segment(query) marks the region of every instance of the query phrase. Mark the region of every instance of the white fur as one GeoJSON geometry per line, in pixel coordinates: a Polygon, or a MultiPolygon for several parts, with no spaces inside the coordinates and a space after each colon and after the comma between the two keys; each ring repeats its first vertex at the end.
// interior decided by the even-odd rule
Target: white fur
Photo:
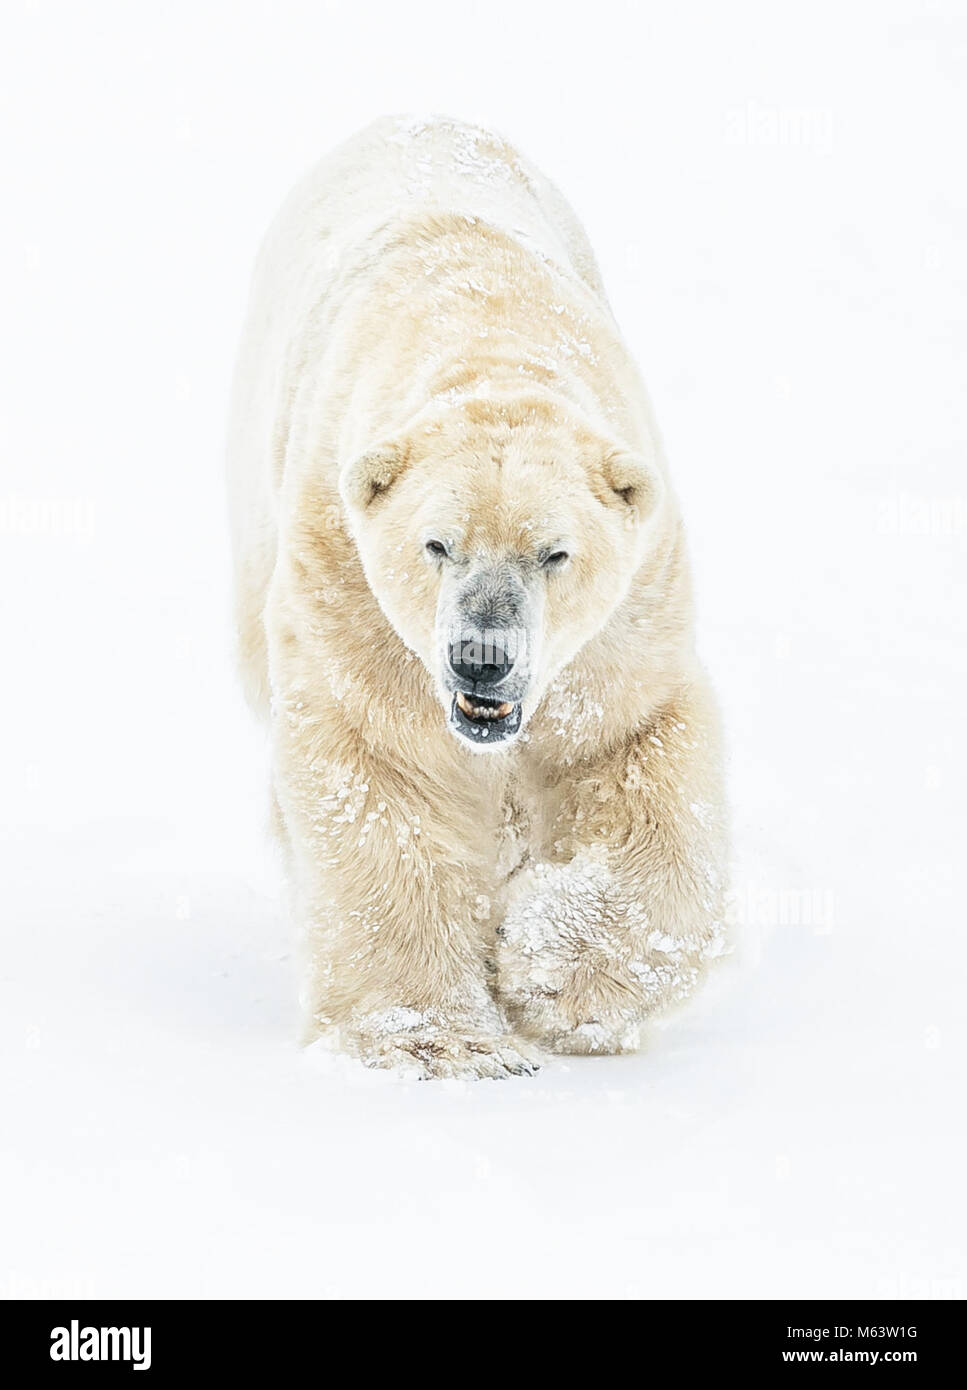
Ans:
{"type": "Polygon", "coordinates": [[[533,1070],[536,1046],[564,1051],[619,1051],[638,1044],[643,1020],[690,990],[721,931],[724,843],[716,712],[692,650],[691,606],[680,519],[647,398],[606,303],[591,249],[560,193],[498,136],[453,121],[378,121],[320,164],[287,200],[260,254],[236,378],[229,456],[238,622],[243,677],[252,703],[271,723],[279,827],[289,850],[296,909],[306,933],[309,1029],[376,1066],[410,1064],[420,1075],[496,1075],[533,1070]],[[440,614],[451,614],[456,579],[477,564],[501,567],[526,587],[533,630],[520,738],[479,757],[449,729],[440,614]],[[540,543],[565,535],[574,555],[552,576],[539,566],[540,543]],[[430,563],[424,541],[437,532],[452,539],[453,557],[430,563]]]}

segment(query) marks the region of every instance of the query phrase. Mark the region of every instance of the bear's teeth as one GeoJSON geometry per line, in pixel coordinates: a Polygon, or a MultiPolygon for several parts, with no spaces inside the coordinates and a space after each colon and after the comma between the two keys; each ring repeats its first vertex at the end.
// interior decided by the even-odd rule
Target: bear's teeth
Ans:
{"type": "Polygon", "coordinates": [[[514,706],[509,702],[505,702],[495,707],[474,705],[462,692],[457,692],[457,703],[461,710],[469,717],[475,719],[495,720],[507,717],[511,712],[514,706]]]}

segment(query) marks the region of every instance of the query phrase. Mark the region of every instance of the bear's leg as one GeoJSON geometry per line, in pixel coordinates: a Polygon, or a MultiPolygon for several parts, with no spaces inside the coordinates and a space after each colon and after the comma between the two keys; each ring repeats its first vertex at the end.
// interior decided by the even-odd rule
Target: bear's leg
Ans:
{"type": "Polygon", "coordinates": [[[386,763],[343,729],[311,729],[314,748],[340,751],[340,758],[312,753],[299,722],[282,716],[276,730],[276,789],[291,844],[294,902],[305,936],[307,978],[304,999],[308,1015],[307,1039],[320,1038],[374,1067],[399,1069],[417,1077],[500,1077],[537,1071],[539,1054],[533,1045],[513,1035],[488,985],[487,964],[493,940],[483,867],[472,863],[473,845],[480,842],[480,827],[462,823],[468,810],[419,770],[386,763]]]}
{"type": "Polygon", "coordinates": [[[548,771],[547,788],[556,808],[547,844],[554,848],[517,878],[497,945],[498,995],[518,1029],[550,1051],[569,1053],[616,1053],[638,1048],[643,1020],[690,993],[709,957],[722,952],[725,878],[725,840],[716,717],[705,689],[693,685],[610,755],[585,764],[548,771]]]}

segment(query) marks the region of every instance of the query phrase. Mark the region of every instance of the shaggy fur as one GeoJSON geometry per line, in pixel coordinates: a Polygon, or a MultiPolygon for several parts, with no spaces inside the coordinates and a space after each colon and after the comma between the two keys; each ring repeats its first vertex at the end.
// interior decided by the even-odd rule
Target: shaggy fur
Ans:
{"type": "Polygon", "coordinates": [[[562,196],[497,135],[450,121],[384,120],[367,129],[315,168],[284,205],[259,257],[236,377],[229,462],[241,670],[250,700],[270,723],[277,808],[307,953],[305,1002],[310,1030],[375,1066],[402,1066],[422,1076],[497,1076],[534,1070],[541,1050],[614,1053],[639,1046],[641,1022],[691,990],[707,957],[717,953],[722,921],[724,837],[716,711],[693,652],[691,602],[679,515],[644,390],[610,314],[590,247],[562,196]],[[521,734],[481,753],[448,728],[439,618],[471,566],[485,560],[526,592],[532,622],[521,734]],[[543,554],[565,536],[568,555],[559,572],[545,572],[543,554]],[[429,556],[427,537],[442,537],[453,554],[429,556]]]}

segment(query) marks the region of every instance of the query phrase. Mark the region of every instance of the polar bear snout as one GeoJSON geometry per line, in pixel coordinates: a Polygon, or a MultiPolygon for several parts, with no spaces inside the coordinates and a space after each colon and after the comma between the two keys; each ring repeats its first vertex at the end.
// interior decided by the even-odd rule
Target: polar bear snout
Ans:
{"type": "Polygon", "coordinates": [[[437,621],[440,680],[449,704],[449,728],[476,749],[489,749],[513,739],[522,729],[524,701],[530,691],[538,612],[524,576],[509,563],[476,562],[442,588],[437,621]]]}
{"type": "Polygon", "coordinates": [[[470,692],[478,690],[488,691],[505,680],[514,667],[518,642],[517,633],[513,630],[488,630],[483,633],[464,634],[449,643],[448,657],[451,670],[459,681],[469,683],[470,692]]]}
{"type": "Polygon", "coordinates": [[[465,625],[457,630],[451,629],[446,646],[447,670],[445,684],[452,696],[449,721],[451,730],[478,748],[491,748],[514,737],[519,732],[522,721],[522,699],[526,695],[529,682],[527,670],[527,636],[524,628],[485,628],[465,625]]]}

